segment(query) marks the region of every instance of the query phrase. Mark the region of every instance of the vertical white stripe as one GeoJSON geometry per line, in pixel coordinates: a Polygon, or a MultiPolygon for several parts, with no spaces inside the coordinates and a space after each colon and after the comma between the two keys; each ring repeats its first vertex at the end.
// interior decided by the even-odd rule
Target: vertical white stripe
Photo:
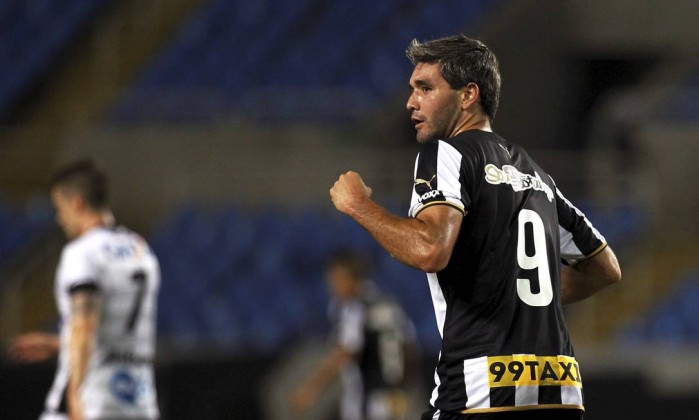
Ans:
{"type": "Polygon", "coordinates": [[[447,200],[459,206],[463,206],[463,199],[461,189],[461,183],[460,179],[462,155],[451,145],[443,141],[439,141],[437,165],[437,178],[436,189],[442,192],[447,200]]]}
{"type": "Polygon", "coordinates": [[[521,406],[538,405],[539,386],[517,386],[515,392],[515,406],[521,406]]]}
{"type": "Polygon", "coordinates": [[[573,386],[561,386],[561,396],[562,404],[571,405],[578,405],[583,406],[582,392],[581,388],[573,386]]]}
{"type": "Polygon", "coordinates": [[[356,364],[352,363],[344,368],[341,373],[342,386],[343,391],[340,403],[340,412],[342,420],[358,420],[362,418],[363,406],[364,386],[360,369],[356,364]]]}
{"type": "Polygon", "coordinates": [[[461,199],[461,189],[460,174],[462,155],[453,146],[443,141],[439,141],[437,164],[437,189],[444,192],[448,192],[461,199]]]}
{"type": "Polygon", "coordinates": [[[427,273],[427,276],[432,299],[440,337],[443,337],[443,331],[445,320],[447,305],[436,273],[427,273]]]}
{"type": "MultiPolygon", "coordinates": [[[[433,407],[436,403],[436,401],[439,395],[438,392],[439,387],[441,383],[439,376],[436,369],[435,368],[434,378],[435,386],[432,392],[430,403],[433,407]]],[[[441,358],[441,351],[440,353],[440,360],[441,358]]]]}
{"type": "MultiPolygon", "coordinates": [[[[409,211],[409,217],[414,217],[413,209],[416,209],[419,202],[419,196],[415,189],[415,184],[411,191],[411,199],[409,211]]],[[[413,180],[416,180],[417,176],[418,165],[420,156],[420,154],[418,154],[415,161],[414,172],[413,180]]]]}
{"type": "Polygon", "coordinates": [[[478,408],[490,408],[490,390],[487,369],[487,356],[483,356],[475,359],[468,359],[464,361],[464,375],[467,398],[466,409],[478,408]]]}
{"type": "Polygon", "coordinates": [[[433,416],[432,420],[439,420],[441,412],[440,410],[436,410],[436,411],[433,416]]]}
{"type": "Polygon", "coordinates": [[[64,331],[68,328],[63,324],[60,338],[61,342],[61,350],[59,353],[58,362],[58,366],[55,378],[51,388],[46,398],[45,407],[48,412],[57,412],[59,408],[62,399],[67,387],[69,377],[68,360],[68,353],[62,349],[67,349],[68,333],[64,331]]]}

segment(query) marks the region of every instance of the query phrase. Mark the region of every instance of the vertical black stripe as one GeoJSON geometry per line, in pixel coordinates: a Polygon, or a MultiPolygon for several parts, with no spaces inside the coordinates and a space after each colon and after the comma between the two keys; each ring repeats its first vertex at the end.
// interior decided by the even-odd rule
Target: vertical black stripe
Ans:
{"type": "Polygon", "coordinates": [[[59,413],[66,414],[68,413],[67,406],[67,387],[68,389],[67,383],[63,388],[59,405],[57,411],[59,413]]]}
{"type": "Polygon", "coordinates": [[[438,396],[434,404],[436,408],[437,407],[443,407],[450,399],[446,392],[449,388],[446,363],[441,357],[437,366],[436,371],[439,378],[440,384],[437,389],[438,393],[438,396]]]}
{"type": "Polygon", "coordinates": [[[515,399],[516,387],[512,386],[513,387],[506,387],[490,388],[490,407],[511,407],[515,406],[515,399]]]}
{"type": "Polygon", "coordinates": [[[539,398],[538,400],[539,404],[562,404],[561,393],[561,386],[539,386],[539,398]]]}
{"type": "Polygon", "coordinates": [[[437,179],[438,153],[439,147],[439,143],[435,141],[430,142],[424,143],[422,149],[419,154],[416,173],[416,183],[414,187],[416,193],[420,196],[432,190],[438,190],[437,179]],[[427,183],[419,182],[417,181],[420,180],[427,181],[427,183]]]}

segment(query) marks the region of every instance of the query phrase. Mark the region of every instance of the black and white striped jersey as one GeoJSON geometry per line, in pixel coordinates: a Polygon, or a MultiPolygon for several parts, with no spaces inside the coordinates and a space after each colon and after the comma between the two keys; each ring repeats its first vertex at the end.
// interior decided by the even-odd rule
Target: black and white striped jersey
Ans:
{"type": "Polygon", "coordinates": [[[366,280],[363,294],[358,298],[342,302],[334,302],[329,311],[334,324],[333,342],[338,346],[353,354],[353,360],[342,371],[343,392],[341,402],[341,419],[382,418],[371,413],[377,410],[376,404],[381,397],[389,391],[403,389],[406,364],[404,351],[407,344],[414,342],[414,329],[409,319],[397,302],[390,298],[379,293],[372,282],[366,280]]]}
{"type": "Polygon", "coordinates": [[[426,142],[416,160],[410,216],[417,217],[422,210],[433,205],[451,205],[466,214],[450,260],[444,271],[427,274],[442,343],[441,353],[435,375],[436,386],[429,402],[440,411],[472,413],[558,407],[583,409],[582,381],[563,317],[560,295],[560,263],[574,264],[599,252],[606,246],[605,240],[578,209],[563,196],[550,176],[520,147],[506,141],[494,133],[470,129],[450,139],[426,142]]]}

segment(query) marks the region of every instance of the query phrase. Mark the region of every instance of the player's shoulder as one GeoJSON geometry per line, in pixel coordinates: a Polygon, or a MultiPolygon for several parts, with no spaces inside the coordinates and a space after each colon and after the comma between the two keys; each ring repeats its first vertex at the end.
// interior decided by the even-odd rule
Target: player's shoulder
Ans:
{"type": "Polygon", "coordinates": [[[438,140],[443,146],[457,150],[463,157],[482,158],[487,158],[491,155],[507,152],[507,149],[513,145],[495,133],[490,131],[476,130],[466,130],[453,137],[445,139],[438,140]]]}
{"type": "Polygon", "coordinates": [[[94,228],[73,239],[64,246],[63,251],[64,256],[84,255],[95,249],[105,238],[103,228],[94,228]]]}
{"type": "Polygon", "coordinates": [[[63,248],[63,255],[69,257],[77,255],[84,256],[92,254],[97,254],[109,248],[110,245],[127,242],[135,242],[146,247],[148,246],[145,240],[137,233],[123,226],[101,227],[95,228],[72,240],[63,248]]]}

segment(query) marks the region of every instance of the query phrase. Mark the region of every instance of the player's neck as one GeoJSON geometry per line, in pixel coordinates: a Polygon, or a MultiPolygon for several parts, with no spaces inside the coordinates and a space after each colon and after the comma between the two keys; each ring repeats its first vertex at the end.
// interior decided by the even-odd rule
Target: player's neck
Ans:
{"type": "Polygon", "coordinates": [[[457,126],[453,131],[453,134],[449,137],[453,137],[465,131],[472,130],[480,130],[485,131],[492,132],[492,130],[489,119],[485,115],[478,113],[466,115],[464,119],[457,126]]]}
{"type": "Polygon", "coordinates": [[[81,236],[91,230],[95,228],[104,226],[105,224],[101,214],[95,213],[89,212],[91,213],[86,214],[83,219],[81,223],[78,236],[81,236]]]}

